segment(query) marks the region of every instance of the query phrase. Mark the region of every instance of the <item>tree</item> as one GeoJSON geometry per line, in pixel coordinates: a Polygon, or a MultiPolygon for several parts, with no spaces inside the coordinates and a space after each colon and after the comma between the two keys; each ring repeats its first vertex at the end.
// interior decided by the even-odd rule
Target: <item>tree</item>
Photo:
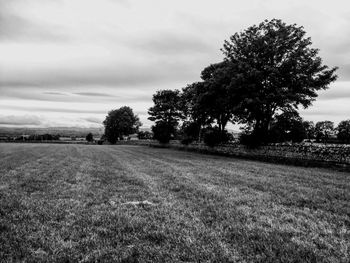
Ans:
{"type": "Polygon", "coordinates": [[[205,68],[201,73],[202,82],[196,82],[183,89],[182,97],[184,114],[187,116],[187,121],[199,127],[199,132],[203,128],[209,129],[208,132],[218,140],[221,136],[222,142],[227,141],[225,128],[228,122],[235,120],[234,115],[238,103],[232,93],[229,87],[234,70],[231,63],[224,61],[223,62],[212,64],[205,68]],[[212,128],[212,124],[216,125],[215,133],[208,128],[212,128]]]}
{"type": "Polygon", "coordinates": [[[321,142],[327,143],[334,130],[334,123],[330,121],[321,121],[316,123],[315,128],[316,140],[319,142],[323,141],[321,142]]]}
{"type": "Polygon", "coordinates": [[[180,97],[180,92],[177,90],[174,91],[170,90],[161,90],[156,92],[153,97],[154,106],[149,109],[148,113],[150,116],[148,119],[155,122],[157,124],[151,128],[154,134],[154,138],[164,143],[168,142],[173,135],[174,137],[179,121],[184,117],[181,110],[180,97]]]}
{"type": "Polygon", "coordinates": [[[134,114],[131,108],[127,106],[125,106],[115,110],[111,110],[106,117],[103,123],[105,127],[105,137],[110,143],[115,144],[117,140],[122,138],[122,136],[126,136],[131,134],[137,132],[139,127],[141,126],[138,116],[134,115],[134,114]]]}
{"type": "Polygon", "coordinates": [[[181,143],[186,144],[186,145],[191,143],[196,140],[200,140],[199,139],[201,128],[201,124],[197,122],[193,121],[184,121],[182,125],[180,130],[181,136],[181,143]]]}
{"type": "Polygon", "coordinates": [[[138,135],[138,139],[142,140],[151,139],[152,139],[153,136],[151,132],[147,131],[139,131],[137,135],[138,135]]]}
{"type": "Polygon", "coordinates": [[[224,42],[223,51],[226,60],[232,69],[227,72],[232,72],[230,84],[231,93],[239,103],[234,106],[240,106],[235,112],[242,121],[251,125],[253,129],[252,133],[259,137],[262,142],[266,141],[271,122],[276,113],[296,109],[300,106],[306,108],[310,106],[317,96],[317,90],[327,89],[330,83],[336,80],[335,72],[337,68],[330,68],[322,64],[322,60],[318,55],[318,49],[310,47],[312,43],[310,38],[305,36],[306,32],[295,24],[288,25],[280,20],[274,19],[250,27],[243,32],[234,34],[230,39],[224,42]]]}
{"type": "Polygon", "coordinates": [[[207,88],[208,88],[205,82],[196,82],[189,85],[182,90],[180,104],[183,115],[185,116],[187,121],[197,123],[201,126],[211,124],[213,121],[213,117],[209,116],[206,100],[207,100],[206,96],[207,88]]]}
{"type": "Polygon", "coordinates": [[[88,142],[92,142],[93,140],[93,134],[92,133],[88,133],[86,136],[86,141],[88,142]]]}
{"type": "Polygon", "coordinates": [[[315,124],[311,121],[303,121],[303,124],[306,135],[306,138],[310,140],[315,138],[315,124]]]}
{"type": "Polygon", "coordinates": [[[344,120],[339,123],[337,127],[337,136],[338,140],[342,142],[343,143],[350,143],[350,120],[344,120]]]}
{"type": "Polygon", "coordinates": [[[294,111],[288,111],[276,116],[271,126],[270,133],[270,140],[268,141],[275,142],[286,142],[284,141],[300,142],[306,138],[306,132],[304,127],[302,118],[299,116],[298,112],[294,111]]]}
{"type": "Polygon", "coordinates": [[[162,121],[158,121],[153,127],[152,125],[153,138],[157,140],[161,143],[168,143],[174,133],[174,126],[162,121]]]}
{"type": "Polygon", "coordinates": [[[202,82],[197,82],[187,86],[183,91],[183,98],[188,101],[187,107],[183,107],[188,110],[188,111],[195,122],[200,122],[204,124],[209,124],[216,123],[220,132],[224,131],[228,122],[231,121],[234,115],[237,103],[234,96],[229,88],[234,70],[231,63],[226,61],[210,65],[201,72],[202,82]]]}
{"type": "Polygon", "coordinates": [[[213,147],[220,144],[221,143],[227,143],[231,138],[232,140],[232,136],[225,130],[224,131],[220,130],[218,126],[214,126],[216,127],[211,127],[204,129],[204,131],[203,140],[206,145],[210,147],[213,147]]]}
{"type": "Polygon", "coordinates": [[[232,120],[238,103],[235,96],[230,88],[232,77],[235,73],[235,68],[234,70],[233,64],[225,61],[219,63],[213,64],[207,67],[202,71],[201,76],[206,87],[206,88],[199,98],[197,103],[201,105],[201,109],[202,108],[206,109],[207,114],[210,118],[210,119],[215,121],[218,127],[220,133],[223,133],[228,122],[232,120]]]}

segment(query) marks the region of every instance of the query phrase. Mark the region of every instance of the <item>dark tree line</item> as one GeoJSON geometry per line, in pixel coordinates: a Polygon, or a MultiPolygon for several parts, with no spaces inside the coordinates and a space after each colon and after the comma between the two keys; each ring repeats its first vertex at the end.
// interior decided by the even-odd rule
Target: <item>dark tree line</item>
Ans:
{"type": "Polygon", "coordinates": [[[288,25],[280,20],[274,19],[250,27],[243,32],[235,34],[225,41],[222,50],[224,57],[223,61],[208,66],[201,73],[201,81],[190,84],[181,91],[163,90],[157,92],[153,97],[154,106],[149,110],[150,120],[155,121],[153,128],[154,137],[162,142],[167,142],[176,134],[178,123],[183,123],[180,131],[187,141],[203,139],[215,144],[228,140],[226,127],[229,122],[234,123],[245,124],[245,131],[242,139],[250,144],[257,145],[269,142],[273,138],[287,140],[291,137],[295,138],[299,131],[306,129],[307,124],[302,121],[297,111],[301,107],[306,108],[310,106],[317,96],[317,91],[327,89],[330,83],[336,80],[335,72],[337,68],[330,68],[322,63],[322,59],[318,55],[318,49],[312,48],[312,43],[303,28],[294,24],[288,25]]]}

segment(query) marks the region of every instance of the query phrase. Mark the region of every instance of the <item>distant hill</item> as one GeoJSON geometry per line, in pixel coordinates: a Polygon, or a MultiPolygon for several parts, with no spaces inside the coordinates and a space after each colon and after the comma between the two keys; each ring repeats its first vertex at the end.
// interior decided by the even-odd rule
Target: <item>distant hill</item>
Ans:
{"type": "Polygon", "coordinates": [[[96,136],[100,136],[104,133],[104,129],[102,128],[92,128],[70,127],[59,127],[37,128],[15,127],[0,127],[0,136],[11,136],[24,135],[22,134],[29,135],[33,135],[38,134],[36,135],[45,134],[58,134],[61,136],[65,136],[69,137],[73,136],[80,137],[85,137],[88,133],[92,132],[91,133],[96,136]]]}

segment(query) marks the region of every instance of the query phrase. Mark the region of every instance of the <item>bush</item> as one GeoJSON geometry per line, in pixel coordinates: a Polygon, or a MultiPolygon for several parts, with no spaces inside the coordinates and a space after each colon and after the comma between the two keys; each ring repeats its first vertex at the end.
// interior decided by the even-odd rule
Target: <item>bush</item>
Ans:
{"type": "Polygon", "coordinates": [[[93,134],[92,133],[88,133],[86,136],[86,141],[88,142],[92,142],[93,140],[93,134]]]}
{"type": "Polygon", "coordinates": [[[256,148],[261,145],[261,138],[255,134],[246,132],[244,132],[240,134],[239,139],[239,143],[246,146],[250,148],[256,148]]]}
{"type": "Polygon", "coordinates": [[[180,140],[181,144],[188,145],[190,144],[195,140],[191,137],[185,137],[180,140]]]}
{"type": "Polygon", "coordinates": [[[138,137],[138,139],[143,140],[147,139],[151,139],[153,136],[151,132],[147,131],[139,131],[137,135],[138,137]]]}
{"type": "Polygon", "coordinates": [[[212,128],[209,128],[205,129],[203,137],[203,140],[206,145],[210,147],[214,147],[215,146],[223,143],[227,143],[230,139],[230,136],[227,131],[221,131],[216,127],[212,128]]]}
{"type": "Polygon", "coordinates": [[[161,143],[168,143],[170,140],[174,132],[174,127],[164,122],[159,122],[154,126],[152,126],[153,136],[154,139],[159,141],[161,143]]]}

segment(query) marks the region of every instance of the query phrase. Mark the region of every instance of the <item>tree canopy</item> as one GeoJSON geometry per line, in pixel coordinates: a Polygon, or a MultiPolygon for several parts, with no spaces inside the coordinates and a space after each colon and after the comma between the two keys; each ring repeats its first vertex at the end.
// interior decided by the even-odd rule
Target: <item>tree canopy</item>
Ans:
{"type": "Polygon", "coordinates": [[[327,143],[331,135],[333,134],[334,130],[334,123],[331,121],[319,121],[321,122],[317,122],[315,126],[315,130],[316,140],[320,142],[321,141],[325,143],[327,143]]]}
{"type": "Polygon", "coordinates": [[[163,143],[167,143],[170,139],[175,134],[177,126],[179,122],[183,117],[183,113],[181,109],[180,98],[180,90],[161,90],[156,92],[153,97],[154,106],[149,109],[148,113],[150,116],[148,119],[152,121],[155,121],[156,125],[151,128],[154,134],[154,138],[158,140],[163,143]]]}
{"type": "Polygon", "coordinates": [[[93,140],[93,134],[92,133],[88,133],[86,136],[86,141],[88,142],[92,142],[93,140]]]}
{"type": "Polygon", "coordinates": [[[264,139],[268,132],[273,116],[278,112],[296,109],[300,106],[307,108],[317,96],[317,90],[327,89],[329,84],[337,79],[335,72],[337,68],[331,68],[322,64],[322,60],[318,55],[318,49],[312,48],[312,43],[303,28],[294,24],[288,25],[280,20],[274,19],[250,27],[243,32],[235,34],[225,41],[222,51],[228,64],[234,70],[230,70],[231,74],[230,89],[231,97],[236,98],[237,104],[235,113],[244,122],[253,123],[253,132],[264,139]]]}
{"type": "MultiPolygon", "coordinates": [[[[311,37],[307,37],[303,27],[293,24],[289,25],[277,19],[263,21],[258,25],[254,25],[239,33],[236,33],[224,42],[222,50],[224,57],[223,61],[208,66],[201,73],[201,81],[193,83],[184,88],[181,94],[177,91],[166,90],[157,92],[153,98],[155,106],[149,109],[150,119],[156,123],[163,122],[175,128],[181,118],[192,123],[201,128],[213,128],[213,124],[223,135],[228,122],[246,124],[246,135],[259,144],[267,142],[271,136],[269,136],[273,122],[276,124],[276,116],[281,116],[279,122],[282,126],[282,117],[296,111],[301,107],[308,108],[317,97],[317,91],[328,88],[330,83],[337,79],[336,67],[331,68],[323,64],[322,60],[318,55],[319,50],[312,47],[311,37]]],[[[298,141],[302,138],[301,131],[305,129],[301,119],[294,119],[293,125],[295,133],[299,129],[298,141]]]]}
{"type": "Polygon", "coordinates": [[[337,132],[337,137],[341,142],[346,143],[350,143],[350,120],[344,120],[339,123],[337,128],[338,134],[337,132]]]}
{"type": "Polygon", "coordinates": [[[137,132],[139,127],[141,126],[138,116],[135,115],[130,107],[125,106],[115,110],[111,110],[106,117],[103,123],[105,127],[105,136],[108,141],[113,144],[119,139],[130,134],[137,132]]]}

